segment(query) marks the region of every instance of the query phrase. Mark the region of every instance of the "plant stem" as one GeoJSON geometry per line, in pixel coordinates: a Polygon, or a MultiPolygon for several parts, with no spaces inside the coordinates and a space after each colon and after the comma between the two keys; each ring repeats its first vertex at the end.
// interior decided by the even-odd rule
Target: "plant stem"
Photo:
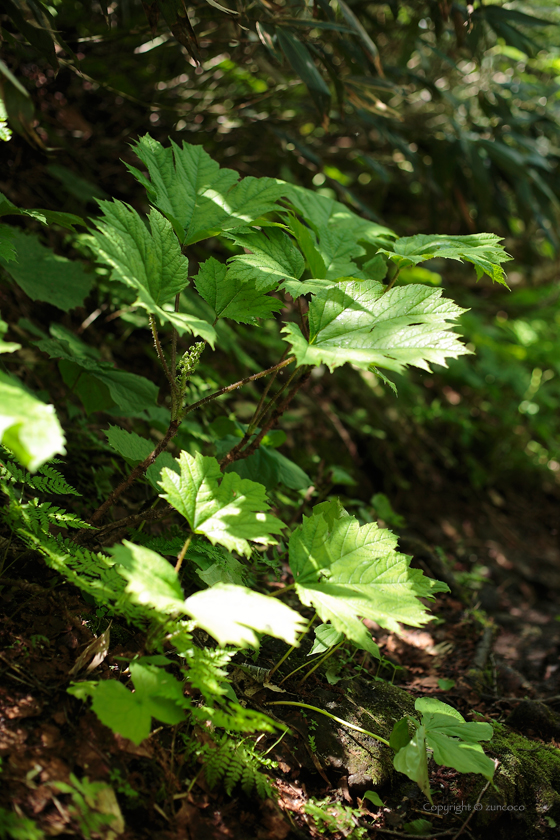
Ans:
{"type": "MultiPolygon", "coordinates": [[[[174,327],[172,331],[171,358],[171,372],[175,375],[176,367],[176,361],[177,347],[178,333],[176,328],[174,327]]],[[[175,302],[174,311],[177,312],[179,311],[180,301],[180,293],[178,293],[175,298],[175,302]]]]}
{"type": "Polygon", "coordinates": [[[193,534],[190,534],[186,540],[178,556],[176,565],[175,566],[175,570],[177,573],[179,572],[191,542],[193,534]]]}
{"type": "Polygon", "coordinates": [[[160,341],[156,323],[155,316],[149,313],[149,322],[154,340],[155,349],[171,388],[172,396],[174,395],[175,389],[175,380],[168,366],[160,341]]]}
{"type": "Polygon", "coordinates": [[[341,641],[341,642],[334,646],[322,656],[304,676],[298,684],[298,688],[307,680],[310,675],[332,655],[340,648],[345,641],[345,639],[341,641]]]}
{"type": "Polygon", "coordinates": [[[279,589],[272,593],[269,593],[269,597],[278,597],[295,588],[295,584],[291,584],[286,586],[281,589],[279,589]]]}
{"type": "Polygon", "coordinates": [[[343,644],[344,640],[332,648],[324,654],[320,655],[318,660],[313,660],[312,663],[308,662],[305,662],[293,671],[283,678],[279,685],[281,685],[288,679],[311,664],[313,664],[313,668],[309,672],[298,685],[298,688],[305,680],[309,675],[339,647],[343,644]]]}
{"type": "MultiPolygon", "coordinates": [[[[236,456],[233,460],[239,460],[247,458],[255,452],[259,447],[264,437],[270,430],[276,424],[287,409],[295,395],[308,379],[311,371],[311,367],[309,367],[295,384],[288,394],[286,398],[274,411],[271,417],[263,427],[252,443],[244,450],[236,456]]],[[[227,461],[227,455],[224,461],[227,461]]]]}
{"type": "Polygon", "coordinates": [[[392,289],[400,273],[400,266],[395,272],[395,273],[387,286],[384,291],[383,294],[385,294],[392,289]]]}
{"type": "Polygon", "coordinates": [[[357,725],[348,722],[324,710],[308,704],[294,701],[272,701],[267,703],[267,705],[284,705],[300,707],[322,714],[327,717],[350,729],[358,731],[371,737],[387,746],[390,746],[389,741],[376,734],[357,725]]]}
{"type": "MultiPolygon", "coordinates": [[[[229,385],[186,407],[180,419],[172,419],[166,434],[150,455],[133,469],[129,475],[118,487],[114,489],[106,500],[94,513],[89,521],[92,525],[101,518],[120,496],[136,479],[142,476],[153,463],[177,432],[183,417],[187,414],[222,395],[238,388],[247,383],[258,379],[285,367],[295,361],[295,357],[291,356],[268,369],[259,372],[229,385]]],[[[172,393],[172,399],[175,399],[175,383],[173,380],[172,393]]],[[[79,531],[75,538],[78,542],[82,534],[87,532],[79,531]]],[[[161,364],[165,363],[165,369],[170,373],[164,358],[161,364]]],[[[154,320],[155,337],[157,332],[154,320]]],[[[158,336],[157,343],[161,350],[158,336]]]]}
{"type": "Polygon", "coordinates": [[[298,645],[292,645],[279,661],[275,664],[273,668],[269,671],[268,676],[268,682],[272,676],[297,647],[301,641],[309,631],[313,623],[317,617],[317,613],[315,613],[302,633],[298,640],[298,645]]]}
{"type": "Polygon", "coordinates": [[[223,388],[186,407],[183,413],[183,417],[213,400],[224,394],[237,389],[250,382],[254,381],[289,365],[295,360],[295,356],[291,356],[275,365],[270,368],[247,377],[223,388]]]}

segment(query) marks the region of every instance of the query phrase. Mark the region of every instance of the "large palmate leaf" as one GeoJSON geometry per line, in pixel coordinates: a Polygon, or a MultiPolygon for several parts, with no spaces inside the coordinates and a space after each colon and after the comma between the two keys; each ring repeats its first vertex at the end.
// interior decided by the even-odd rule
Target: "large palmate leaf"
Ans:
{"type": "Polygon", "coordinates": [[[153,551],[125,540],[122,544],[109,549],[117,564],[115,568],[127,581],[126,592],[134,603],[152,609],[157,613],[177,616],[185,613],[193,618],[198,625],[212,635],[221,645],[234,644],[242,647],[258,645],[257,633],[266,633],[285,640],[290,644],[295,644],[305,621],[298,613],[275,599],[231,583],[220,583],[184,599],[178,574],[172,565],[160,555],[153,551]]]}
{"type": "Polygon", "coordinates": [[[384,253],[401,268],[420,263],[437,257],[469,262],[474,264],[478,279],[485,273],[494,281],[507,286],[505,273],[501,264],[512,259],[504,250],[500,243],[502,238],[490,233],[481,233],[465,236],[441,236],[421,234],[398,239],[388,247],[379,249],[379,253],[384,253]]]}
{"type": "Polygon", "coordinates": [[[222,474],[217,459],[197,454],[193,457],[183,450],[178,460],[180,475],[168,469],[163,469],[160,485],[164,491],[161,495],[186,518],[193,532],[205,535],[213,544],[217,543],[248,557],[251,553],[250,541],[265,545],[277,543],[273,535],[279,533],[284,526],[277,518],[265,512],[269,507],[264,486],[243,478],[235,473],[222,474]]]}
{"type": "Polygon", "coordinates": [[[331,622],[334,628],[366,649],[371,648],[372,642],[360,618],[370,618],[393,632],[399,632],[399,622],[419,627],[431,619],[420,598],[431,598],[435,592],[448,590],[445,585],[425,577],[421,571],[409,568],[410,558],[396,551],[397,539],[391,532],[372,523],[362,526],[333,501],[317,506],[312,516],[304,519],[303,525],[292,533],[289,545],[289,561],[298,595],[306,606],[313,605],[323,622],[331,622]]]}
{"type": "Polygon", "coordinates": [[[81,305],[88,294],[92,284],[93,274],[86,274],[82,262],[69,260],[41,244],[36,236],[15,228],[10,231],[10,244],[15,250],[17,256],[16,260],[0,256],[0,262],[15,281],[32,300],[45,301],[65,311],[81,305]]]}
{"type": "Polygon", "coordinates": [[[157,314],[161,321],[168,321],[181,333],[190,332],[207,340],[213,345],[215,338],[215,331],[207,322],[187,314],[175,312],[171,306],[168,312],[164,307],[188,285],[188,259],[184,257],[170,222],[153,207],[149,216],[149,229],[135,210],[124,203],[116,200],[99,202],[103,216],[96,221],[97,230],[92,231],[90,246],[101,260],[114,268],[113,277],[137,290],[136,304],[153,314],[157,314]]]}
{"type": "Polygon", "coordinates": [[[246,225],[275,208],[277,199],[286,194],[287,185],[275,179],[247,177],[240,181],[238,173],[227,169],[223,169],[199,146],[193,146],[185,143],[181,147],[171,141],[171,147],[164,147],[147,135],[139,139],[134,151],[149,171],[151,181],[147,179],[136,169],[129,166],[130,170],[145,187],[151,200],[171,222],[180,241],[185,244],[191,244],[214,235],[246,225]]]}
{"type": "Polygon", "coordinates": [[[250,278],[246,283],[242,278],[235,276],[235,271],[212,257],[203,262],[194,280],[198,292],[214,310],[216,318],[228,318],[240,323],[251,323],[257,318],[266,318],[283,307],[283,302],[262,292],[257,290],[255,280],[250,278]]]}
{"type": "Polygon", "coordinates": [[[298,635],[304,628],[306,622],[296,611],[275,599],[243,587],[230,584],[219,584],[206,590],[196,593],[185,601],[186,609],[199,626],[212,635],[221,645],[232,644],[242,647],[259,645],[256,633],[265,633],[282,639],[292,645],[296,644],[298,635]]]}
{"type": "Polygon", "coordinates": [[[388,291],[379,280],[386,273],[384,264],[380,256],[370,268],[377,278],[340,284],[318,292],[311,301],[309,309],[309,340],[305,338],[297,325],[289,323],[283,329],[300,365],[324,363],[332,370],[348,362],[364,369],[373,365],[399,372],[411,364],[428,371],[430,362],[446,366],[446,360],[469,352],[450,329],[449,321],[455,320],[464,311],[450,300],[443,298],[441,290],[419,285],[399,286],[388,291]]]}
{"type": "Polygon", "coordinates": [[[287,234],[279,228],[273,227],[268,227],[261,231],[256,231],[237,233],[232,236],[238,246],[249,252],[230,258],[230,271],[233,276],[243,282],[252,281],[258,290],[269,291],[276,288],[281,281],[286,279],[298,280],[303,272],[304,268],[304,259],[287,234]]]}

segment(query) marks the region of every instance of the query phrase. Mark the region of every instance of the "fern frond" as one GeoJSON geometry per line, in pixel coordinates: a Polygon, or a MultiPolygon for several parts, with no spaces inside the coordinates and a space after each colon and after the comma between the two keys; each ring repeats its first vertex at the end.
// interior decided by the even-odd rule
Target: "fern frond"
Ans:
{"type": "MultiPolygon", "coordinates": [[[[7,483],[20,484],[40,492],[56,495],[72,495],[81,496],[82,494],[65,481],[64,476],[50,465],[44,465],[33,475],[22,467],[14,463],[4,447],[0,447],[0,479],[7,483]]],[[[61,462],[56,458],[56,464],[61,462]]]]}
{"type": "Polygon", "coordinates": [[[277,766],[276,762],[261,758],[250,745],[242,743],[236,743],[230,738],[226,737],[213,749],[204,752],[206,780],[211,788],[221,782],[228,796],[231,796],[236,786],[240,785],[243,791],[250,796],[254,789],[261,798],[269,798],[273,796],[273,788],[268,776],[262,772],[262,767],[272,768],[277,766]]]}
{"type": "Polygon", "coordinates": [[[71,528],[91,528],[92,526],[74,514],[54,505],[49,502],[44,502],[40,503],[38,499],[34,498],[29,503],[20,505],[18,511],[20,522],[23,526],[29,528],[35,533],[43,532],[48,533],[50,525],[54,525],[60,528],[66,529],[71,528]]]}

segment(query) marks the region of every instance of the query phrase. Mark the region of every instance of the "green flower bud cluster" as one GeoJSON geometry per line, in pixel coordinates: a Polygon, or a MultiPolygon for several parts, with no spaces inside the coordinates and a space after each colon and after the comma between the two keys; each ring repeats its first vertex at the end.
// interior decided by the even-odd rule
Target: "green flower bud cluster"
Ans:
{"type": "Polygon", "coordinates": [[[177,364],[176,375],[176,383],[179,394],[184,395],[187,381],[194,372],[206,345],[206,341],[200,341],[191,346],[183,355],[179,360],[177,364]]]}

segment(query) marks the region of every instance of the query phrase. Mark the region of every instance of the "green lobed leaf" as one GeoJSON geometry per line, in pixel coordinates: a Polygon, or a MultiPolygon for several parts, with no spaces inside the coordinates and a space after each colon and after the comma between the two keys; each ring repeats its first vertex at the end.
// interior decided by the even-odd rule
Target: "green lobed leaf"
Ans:
{"type": "MultiPolygon", "coordinates": [[[[377,278],[346,283],[317,293],[311,300],[308,316],[309,340],[305,338],[296,324],[288,322],[283,330],[294,351],[299,365],[324,363],[332,370],[348,362],[365,369],[373,365],[400,372],[410,365],[429,371],[431,362],[446,366],[446,359],[470,353],[451,330],[448,322],[457,319],[463,310],[450,300],[442,297],[441,290],[419,285],[409,285],[388,290],[377,278]]],[[[378,277],[385,271],[379,262],[378,277]]]]}
{"type": "Polygon", "coordinates": [[[164,491],[161,495],[186,518],[194,533],[204,534],[213,544],[218,543],[229,549],[249,557],[251,553],[250,541],[265,545],[274,544],[278,541],[272,536],[279,533],[284,526],[277,518],[265,512],[269,507],[264,486],[246,479],[241,479],[235,472],[222,475],[217,459],[198,454],[194,457],[183,450],[178,460],[180,475],[168,469],[163,469],[160,485],[164,491]]]}
{"type": "Polygon", "coordinates": [[[201,264],[199,272],[193,279],[198,292],[214,310],[216,318],[228,318],[239,323],[252,323],[257,318],[266,318],[283,307],[283,302],[262,292],[257,291],[255,280],[250,279],[246,281],[235,275],[235,271],[211,257],[201,264]]]}
{"type": "Polygon", "coordinates": [[[185,719],[185,713],[183,707],[186,703],[183,693],[182,684],[164,670],[153,665],[136,662],[131,662],[130,669],[135,691],[131,692],[121,683],[113,679],[103,680],[97,683],[88,681],[71,685],[67,692],[85,701],[89,695],[92,699],[92,708],[100,720],[113,731],[132,741],[137,745],[150,735],[152,717],[166,724],[175,725],[185,719]]]}
{"type": "Polygon", "coordinates": [[[201,240],[245,225],[276,208],[276,201],[286,193],[286,185],[277,179],[247,177],[239,181],[238,173],[228,169],[222,169],[201,147],[183,143],[182,148],[172,141],[170,147],[164,147],[147,134],[134,145],[135,152],[148,170],[151,180],[146,179],[136,168],[128,166],[129,171],[144,185],[151,200],[171,222],[182,244],[191,244],[201,240]]]}
{"type": "Polygon", "coordinates": [[[249,253],[234,256],[229,259],[231,276],[243,283],[253,282],[257,290],[270,291],[276,288],[282,280],[299,280],[305,266],[303,257],[290,238],[283,230],[269,226],[261,231],[252,231],[233,234],[231,237],[239,247],[246,249],[249,253]]]}
{"type": "Polygon", "coordinates": [[[37,236],[14,228],[10,236],[10,244],[16,249],[17,261],[11,261],[0,253],[0,262],[12,278],[32,300],[45,301],[65,311],[81,306],[85,298],[90,292],[94,274],[87,274],[81,261],[72,261],[55,253],[49,248],[41,244],[37,236]]]}
{"type": "Polygon", "coordinates": [[[410,558],[396,551],[397,539],[389,530],[378,528],[377,523],[369,523],[361,527],[356,519],[346,514],[336,502],[323,504],[291,534],[289,546],[289,559],[298,595],[305,605],[313,605],[324,622],[330,621],[335,628],[366,649],[375,647],[360,618],[369,618],[394,632],[399,632],[399,622],[419,627],[431,619],[420,598],[432,598],[434,593],[448,590],[445,585],[425,577],[421,571],[410,568],[410,558]]]}
{"type": "Polygon", "coordinates": [[[442,236],[422,234],[398,239],[388,248],[380,248],[378,252],[386,255],[400,267],[414,265],[435,258],[453,259],[461,262],[466,261],[474,265],[479,279],[484,273],[494,281],[507,286],[505,273],[501,264],[513,258],[500,246],[501,238],[494,234],[486,233],[479,233],[465,236],[442,236]]]}
{"type": "Polygon", "coordinates": [[[92,249],[100,260],[113,267],[113,276],[125,284],[135,289],[138,296],[135,303],[150,313],[157,314],[161,321],[168,321],[182,334],[187,331],[206,340],[213,346],[215,339],[215,331],[207,322],[184,313],[175,313],[172,305],[168,311],[164,305],[174,299],[188,284],[188,259],[182,254],[180,245],[169,220],[154,208],[149,212],[149,229],[138,213],[123,201],[99,201],[103,216],[95,221],[97,229],[93,231],[89,241],[92,249]]]}
{"type": "Polygon", "coordinates": [[[220,584],[194,594],[186,600],[185,607],[196,623],[216,639],[220,645],[234,644],[240,647],[258,647],[258,633],[265,633],[281,639],[292,645],[297,644],[298,634],[304,629],[305,621],[297,612],[278,600],[243,587],[230,584],[220,584]]]}
{"type": "Polygon", "coordinates": [[[0,442],[9,449],[24,467],[33,472],[56,454],[65,454],[65,436],[55,412],[54,406],[45,404],[25,388],[19,380],[8,374],[0,372],[0,442]]]}

